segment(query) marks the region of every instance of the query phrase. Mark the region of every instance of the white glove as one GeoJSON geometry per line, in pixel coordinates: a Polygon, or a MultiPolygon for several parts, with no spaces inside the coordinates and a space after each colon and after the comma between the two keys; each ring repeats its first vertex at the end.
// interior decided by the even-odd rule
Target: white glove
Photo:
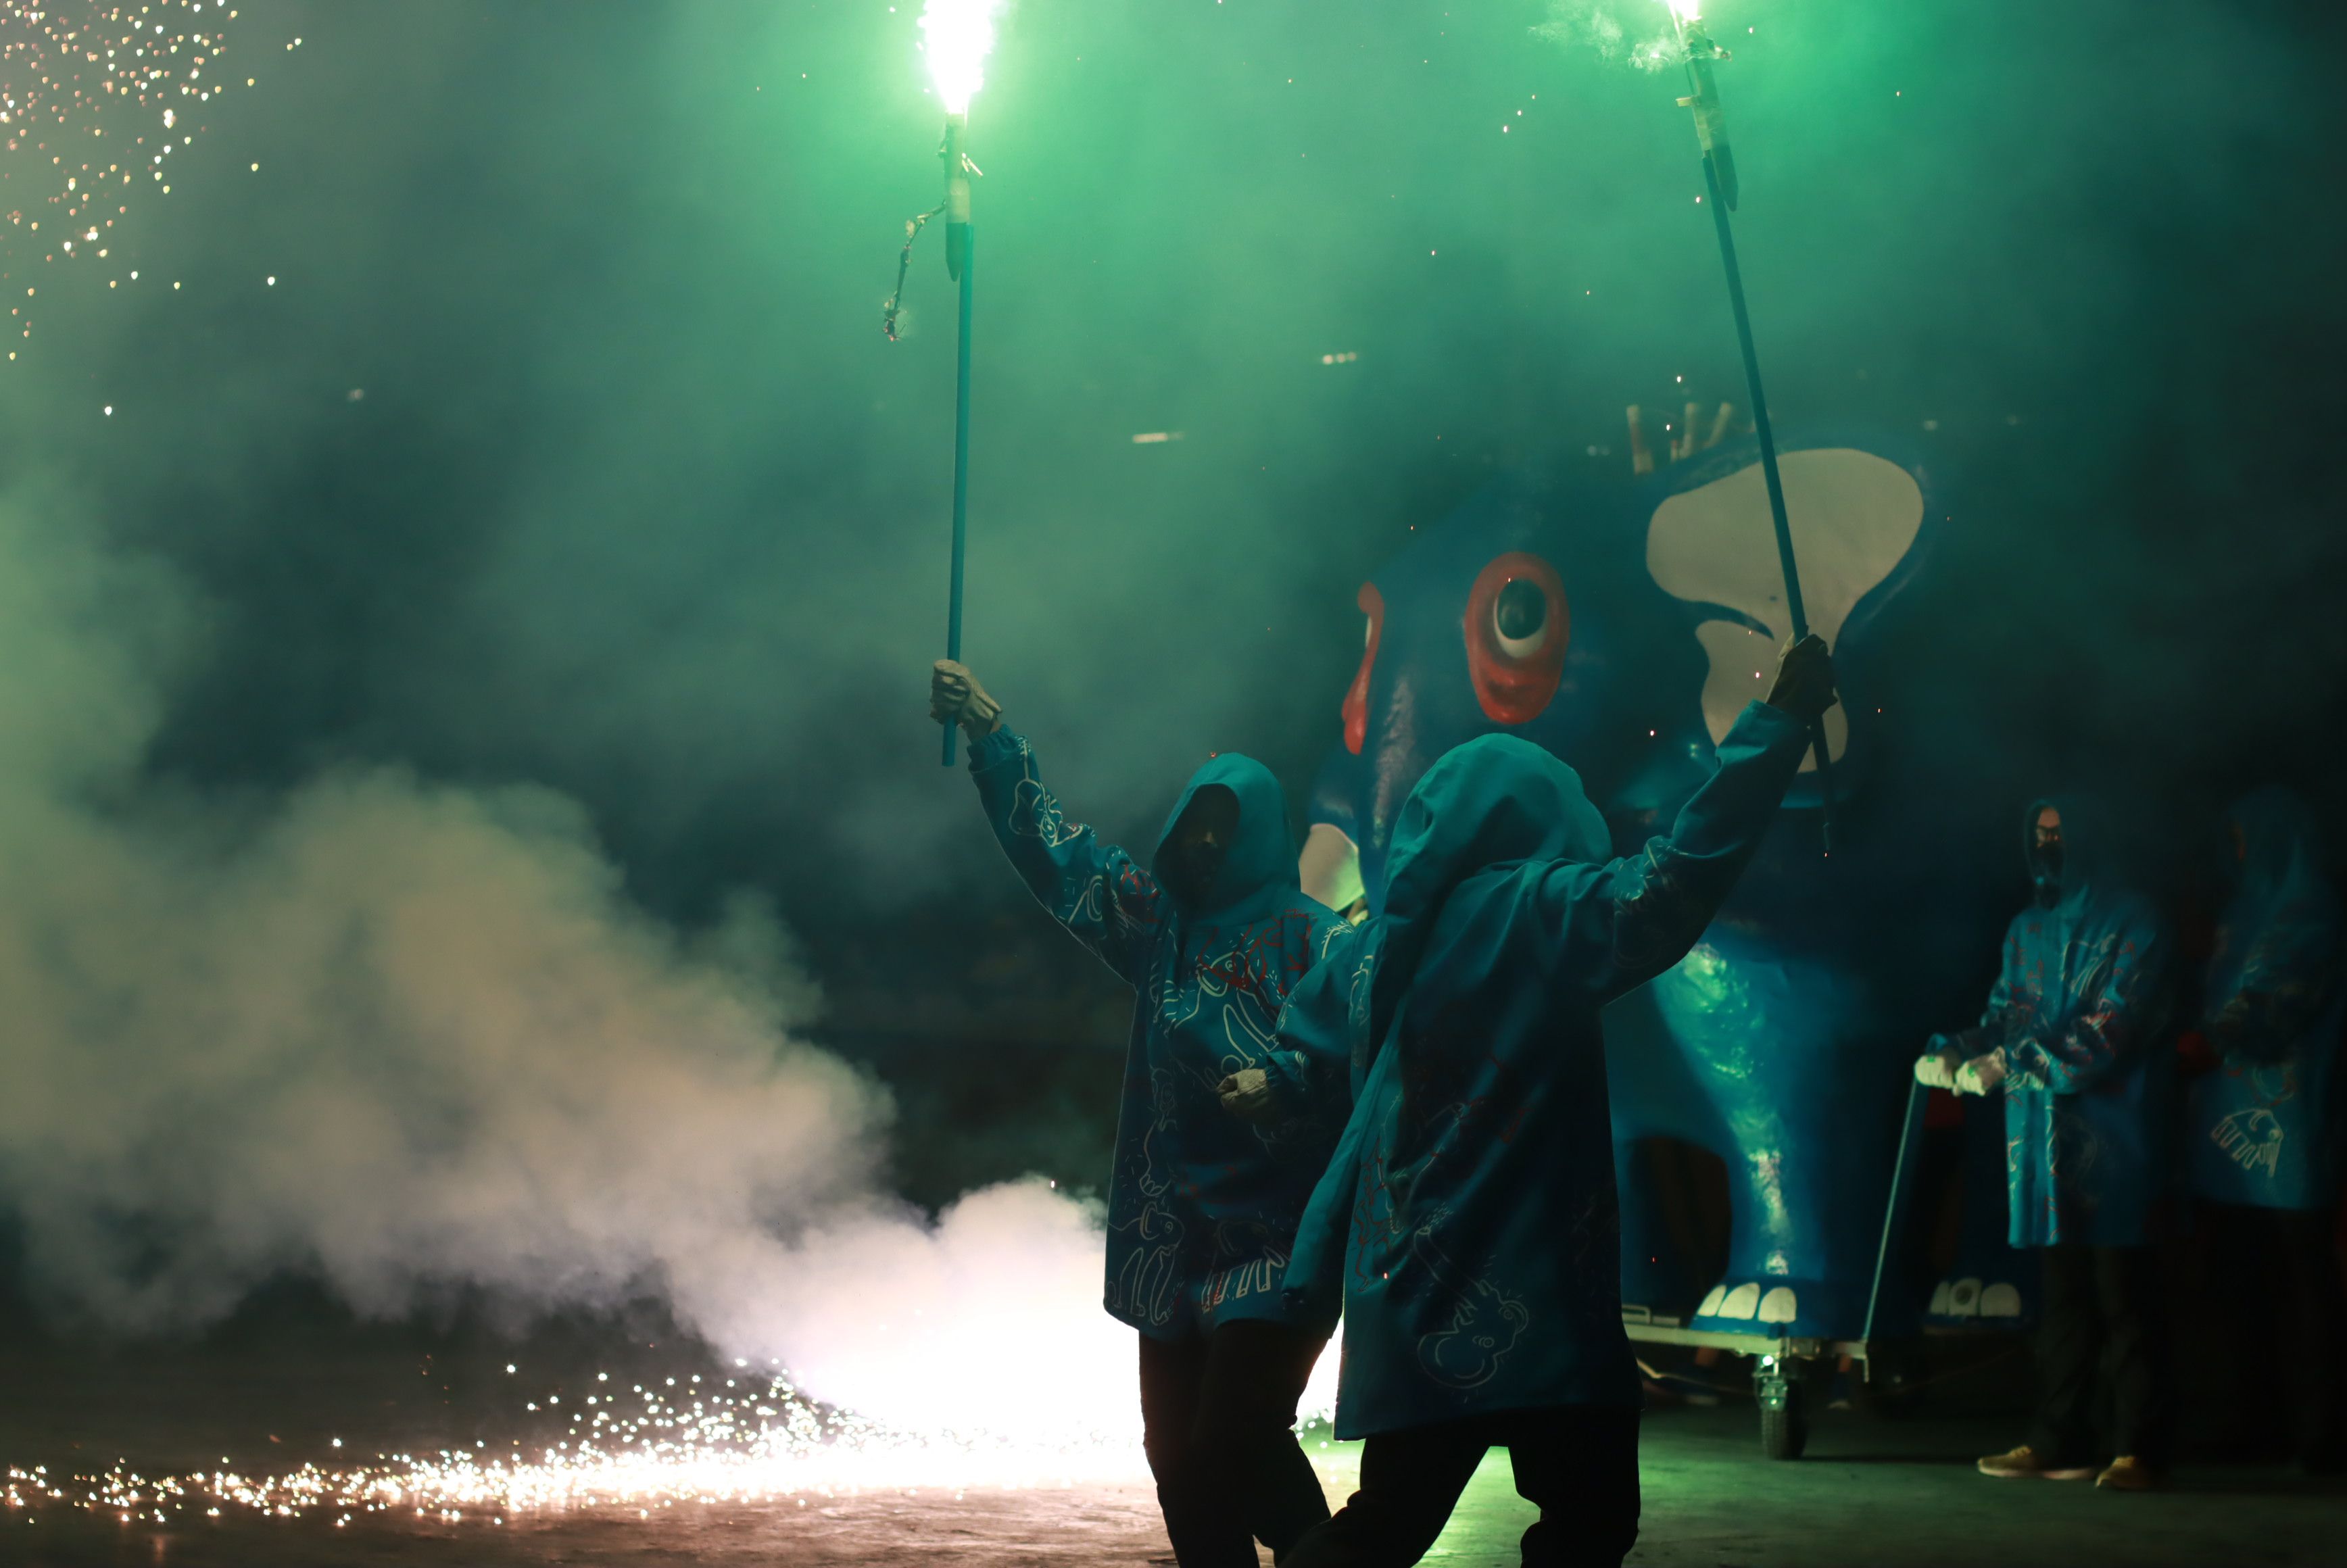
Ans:
{"type": "Polygon", "coordinates": [[[1258,1125],[1274,1125],[1283,1119],[1278,1098],[1265,1068],[1247,1068],[1223,1079],[1216,1088],[1223,1109],[1238,1119],[1258,1125]]]}
{"type": "Polygon", "coordinates": [[[1959,1053],[1953,1050],[1932,1050],[1920,1056],[1914,1065],[1914,1078],[1917,1082],[1932,1089],[1953,1090],[1955,1086],[1955,1074],[1961,1061],[1959,1053]]]}
{"type": "Polygon", "coordinates": [[[1984,1096],[1998,1090],[2007,1075],[2007,1064],[2002,1047],[1967,1061],[1956,1071],[1953,1087],[1955,1093],[1984,1096]]]}

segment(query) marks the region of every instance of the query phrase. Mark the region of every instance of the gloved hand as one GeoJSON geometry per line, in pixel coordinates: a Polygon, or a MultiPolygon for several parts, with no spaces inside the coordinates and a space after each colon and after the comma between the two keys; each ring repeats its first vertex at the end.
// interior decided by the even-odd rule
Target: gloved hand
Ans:
{"type": "Polygon", "coordinates": [[[1220,1081],[1216,1090],[1225,1112],[1255,1125],[1272,1125],[1284,1119],[1277,1094],[1265,1068],[1246,1068],[1220,1081]]]}
{"type": "Polygon", "coordinates": [[[1956,1072],[1953,1089],[1958,1095],[1986,1095],[1996,1091],[2007,1076],[2007,1064],[2004,1048],[1999,1048],[1965,1062],[1956,1072]]]}
{"type": "Polygon", "coordinates": [[[999,726],[1002,706],[989,696],[967,666],[952,661],[939,660],[933,666],[929,716],[939,723],[958,723],[972,741],[985,737],[999,726]]]}
{"type": "Polygon", "coordinates": [[[1913,1071],[1916,1081],[1929,1088],[1942,1090],[1954,1090],[1955,1074],[1963,1061],[1961,1051],[1941,1045],[1936,1036],[1932,1047],[1916,1061],[1913,1071]]]}
{"type": "Polygon", "coordinates": [[[1765,702],[1807,724],[1814,724],[1837,701],[1831,661],[1824,640],[1814,633],[1790,643],[1781,651],[1777,674],[1765,702]]]}

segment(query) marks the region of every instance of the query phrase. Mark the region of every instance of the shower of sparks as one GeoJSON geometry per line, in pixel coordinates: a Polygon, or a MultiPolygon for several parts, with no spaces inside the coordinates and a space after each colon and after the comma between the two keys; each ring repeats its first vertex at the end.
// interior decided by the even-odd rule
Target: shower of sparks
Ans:
{"type": "MultiPolygon", "coordinates": [[[[170,192],[172,159],[205,129],[204,109],[219,97],[252,80],[231,78],[221,63],[236,10],[203,0],[149,0],[138,5],[62,0],[47,5],[0,0],[0,139],[9,156],[0,162],[0,210],[5,212],[5,278],[13,283],[26,261],[113,260],[117,224],[127,217],[132,194],[144,188],[170,192]]],[[[30,338],[29,305],[12,307],[13,326],[30,338]]]]}
{"type": "Polygon", "coordinates": [[[653,1511],[691,1503],[764,1503],[880,1491],[1038,1487],[1143,1479],[1147,1474],[1137,1440],[1072,1434],[1049,1443],[1007,1441],[989,1436],[903,1432],[821,1405],[795,1391],[786,1379],[745,1374],[740,1378],[701,1378],[621,1386],[602,1375],[582,1394],[543,1396],[527,1408],[548,1424],[494,1452],[484,1439],[475,1450],[377,1456],[375,1462],[343,1469],[310,1464],[282,1474],[250,1473],[234,1468],[149,1477],[121,1465],[98,1472],[63,1476],[41,1465],[0,1473],[0,1506],[20,1519],[56,1506],[117,1517],[123,1523],[185,1523],[231,1517],[332,1517],[341,1525],[364,1517],[502,1524],[518,1517],[567,1512],[650,1517],[653,1511]]]}

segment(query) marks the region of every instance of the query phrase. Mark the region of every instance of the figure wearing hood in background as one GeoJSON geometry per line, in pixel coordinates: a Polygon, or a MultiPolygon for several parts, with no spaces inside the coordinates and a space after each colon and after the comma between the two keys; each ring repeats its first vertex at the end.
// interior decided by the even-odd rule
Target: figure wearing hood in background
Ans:
{"type": "Polygon", "coordinates": [[[2207,976],[2200,1030],[2217,1063],[2190,1085],[2185,1121],[2188,1180],[2212,1222],[2206,1226],[2219,1301],[2234,1311],[2255,1307],[2258,1322],[2238,1322],[2231,1341],[2248,1363],[2239,1382],[2252,1415],[2271,1381],[2271,1356],[2252,1348],[2271,1337],[2275,1306],[2285,1315],[2296,1459],[2310,1472],[2334,1472],[2342,1463],[2342,1363],[2335,1337],[2347,1317],[2332,1229],[2340,1179],[2338,1060],[2347,1009],[2340,903],[2323,870],[2320,834],[2312,809],[2288,790],[2268,787],[2238,801],[2227,814],[2220,867],[2227,895],[2207,976]],[[2259,1287],[2270,1269],[2278,1275],[2278,1290],[2259,1287]]]}
{"type": "Polygon", "coordinates": [[[1305,1325],[1279,1288],[1299,1219],[1344,1122],[1345,1062],[1274,1049],[1274,1029],[1287,995],[1344,923],[1301,891],[1285,796],[1276,778],[1255,760],[1226,753],[1198,770],[1174,806],[1149,866],[1068,815],[1042,781],[1030,743],[1001,723],[1000,708],[963,665],[938,661],[932,674],[931,717],[964,727],[979,799],[1004,852],[1045,909],[1137,991],[1109,1195],[1106,1310],[1139,1332],[1144,1443],[1170,1536],[1182,1568],[1255,1568],[1256,1538],[1282,1555],[1328,1511],[1317,1477],[1292,1433],[1297,1404],[1328,1328],[1305,1325]]]}
{"type": "Polygon", "coordinates": [[[2004,1094],[2010,1245],[2040,1250],[2043,1269],[2037,1415],[2026,1443],[1978,1461],[1982,1472],[2002,1478],[2087,1479],[2117,1491],[2152,1489],[2166,1460],[2168,1390],[2162,1302],[2150,1233],[2152,1207],[2163,1190],[2174,1061],[2161,1033],[2170,1007],[2168,927],[2157,909],[2105,862],[2097,814],[2086,800],[2038,800],[2024,814],[2024,845],[2035,898],[2008,927],[2001,969],[1980,1025],[1954,1036],[1933,1036],[1914,1071],[1919,1082],[1964,1094],[2004,1094]],[[2111,1463],[2096,1474],[2095,1419],[2097,1359],[2109,1368],[2111,1463]]]}
{"type": "Polygon", "coordinates": [[[1359,1076],[1355,1109],[1300,1233],[1286,1286],[1315,1322],[1345,1324],[1337,1434],[1366,1439],[1358,1492],[1296,1549],[1288,1568],[1415,1563],[1433,1542],[1489,1447],[1509,1448],[1519,1491],[1542,1512],[1522,1541],[1525,1563],[1618,1563],[1637,1538],[1639,1380],[1621,1319],[1619,1226],[1600,1009],[1688,953],[1776,818],[1816,723],[1834,700],[1825,644],[1812,637],[1785,652],[1768,704],[1749,703],[1717,747],[1719,766],[1661,836],[1634,857],[1612,859],[1609,831],[1571,767],[1515,736],[1487,735],[1453,749],[1429,768],[1404,805],[1392,841],[1385,912],[1344,938],[1290,1000],[1280,1045],[1321,1059],[1348,1051],[1359,1076]]]}

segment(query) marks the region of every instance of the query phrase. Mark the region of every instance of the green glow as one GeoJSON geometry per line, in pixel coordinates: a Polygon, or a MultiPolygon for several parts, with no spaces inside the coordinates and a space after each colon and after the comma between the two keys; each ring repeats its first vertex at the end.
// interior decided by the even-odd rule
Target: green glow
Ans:
{"type": "Polygon", "coordinates": [[[998,19],[1008,0],[928,0],[918,24],[926,36],[922,46],[935,88],[948,115],[964,115],[983,81],[983,65],[995,44],[998,19]]]}

